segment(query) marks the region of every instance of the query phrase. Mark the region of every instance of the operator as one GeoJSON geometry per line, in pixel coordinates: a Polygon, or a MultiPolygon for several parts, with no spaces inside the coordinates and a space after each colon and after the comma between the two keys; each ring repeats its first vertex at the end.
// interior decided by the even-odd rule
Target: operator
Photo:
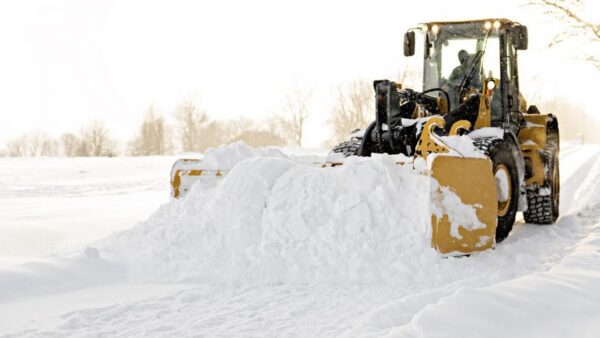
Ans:
{"type": "MultiPolygon", "coordinates": [[[[455,86],[459,86],[472,69],[473,65],[473,56],[469,54],[466,50],[459,50],[458,57],[460,64],[459,66],[455,67],[449,77],[449,83],[455,86]]],[[[474,88],[479,91],[481,86],[480,75],[478,70],[475,71],[468,86],[474,88]]]]}
{"type": "Polygon", "coordinates": [[[449,82],[454,88],[448,92],[452,101],[459,104],[453,107],[452,111],[444,115],[444,119],[446,120],[446,128],[448,133],[453,124],[457,121],[462,120],[467,120],[474,125],[478,115],[480,100],[480,84],[478,72],[476,72],[467,87],[475,89],[475,91],[465,97],[463,101],[459,101],[456,97],[459,95],[458,88],[467,76],[472,67],[472,58],[466,50],[460,50],[458,54],[460,65],[454,68],[454,69],[449,77],[449,82]]]}
{"type": "Polygon", "coordinates": [[[460,85],[467,74],[469,70],[468,67],[470,57],[468,52],[464,49],[459,51],[458,56],[459,62],[460,62],[459,66],[455,67],[451,73],[449,77],[449,82],[455,85],[460,85]]]}

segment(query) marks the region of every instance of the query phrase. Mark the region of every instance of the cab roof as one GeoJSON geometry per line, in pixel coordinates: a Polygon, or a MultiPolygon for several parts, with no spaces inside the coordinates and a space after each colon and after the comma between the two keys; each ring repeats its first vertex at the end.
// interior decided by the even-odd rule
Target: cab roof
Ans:
{"type": "Polygon", "coordinates": [[[469,20],[455,21],[438,21],[428,22],[422,23],[422,24],[430,26],[431,25],[436,25],[440,26],[452,24],[456,24],[479,23],[492,22],[499,21],[503,26],[507,24],[521,25],[518,22],[503,18],[488,18],[484,19],[469,20]]]}

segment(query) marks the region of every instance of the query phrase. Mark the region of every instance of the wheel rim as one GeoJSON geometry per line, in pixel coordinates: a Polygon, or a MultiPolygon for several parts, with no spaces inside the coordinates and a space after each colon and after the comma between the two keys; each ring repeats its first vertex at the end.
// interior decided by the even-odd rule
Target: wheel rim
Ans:
{"type": "Polygon", "coordinates": [[[496,183],[496,187],[498,206],[498,216],[501,217],[505,216],[509,212],[512,196],[512,186],[510,176],[510,172],[504,164],[499,164],[495,170],[494,174],[496,183]]]}

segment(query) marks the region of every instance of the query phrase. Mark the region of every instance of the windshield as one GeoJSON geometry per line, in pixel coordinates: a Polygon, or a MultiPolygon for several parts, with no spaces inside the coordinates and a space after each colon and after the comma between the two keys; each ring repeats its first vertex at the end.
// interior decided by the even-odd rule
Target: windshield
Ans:
{"type": "Polygon", "coordinates": [[[443,88],[450,96],[452,105],[456,107],[461,88],[482,91],[482,80],[486,78],[500,79],[500,45],[497,30],[492,27],[486,28],[483,23],[477,22],[475,23],[465,23],[449,24],[436,27],[431,27],[427,35],[429,42],[429,47],[425,52],[424,81],[424,90],[435,88],[443,88]]]}

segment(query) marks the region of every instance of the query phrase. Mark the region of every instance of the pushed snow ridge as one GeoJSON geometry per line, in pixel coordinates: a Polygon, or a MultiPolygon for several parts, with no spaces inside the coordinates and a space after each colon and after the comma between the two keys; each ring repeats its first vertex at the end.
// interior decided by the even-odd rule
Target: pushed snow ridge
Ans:
{"type": "Polygon", "coordinates": [[[350,158],[339,168],[325,168],[296,162],[277,152],[251,150],[244,145],[237,144],[205,155],[213,166],[218,166],[221,159],[232,168],[228,175],[214,184],[198,182],[184,199],[172,201],[162,207],[146,221],[132,229],[112,236],[99,244],[100,251],[127,263],[130,279],[140,281],[191,281],[242,284],[258,284],[299,283],[320,281],[339,283],[387,280],[407,271],[407,265],[418,265],[440,257],[430,246],[430,214],[427,208],[429,190],[425,176],[415,175],[411,168],[398,167],[393,156],[379,156],[371,158],[350,158]],[[236,159],[242,160],[232,165],[236,159]]]}

